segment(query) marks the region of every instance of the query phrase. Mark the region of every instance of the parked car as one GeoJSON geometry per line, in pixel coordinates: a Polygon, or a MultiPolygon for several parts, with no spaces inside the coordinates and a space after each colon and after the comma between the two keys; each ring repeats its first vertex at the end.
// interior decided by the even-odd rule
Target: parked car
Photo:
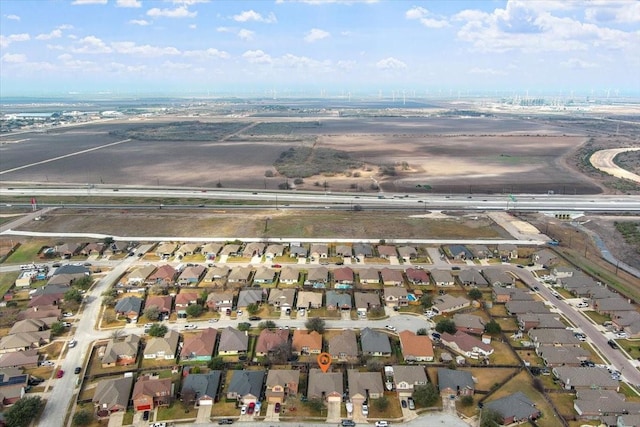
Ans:
{"type": "Polygon", "coordinates": [[[221,419],[218,421],[218,425],[229,425],[233,424],[233,419],[227,418],[223,419],[221,419]]]}
{"type": "Polygon", "coordinates": [[[184,329],[189,330],[193,330],[197,329],[197,325],[193,324],[188,324],[184,326],[184,329]]]}
{"type": "Polygon", "coordinates": [[[73,313],[69,312],[65,312],[67,313],[63,313],[63,317],[68,318],[73,316],[73,313]]]}
{"type": "Polygon", "coordinates": [[[77,344],[77,341],[75,339],[71,339],[68,344],[69,349],[70,348],[74,348],[77,344]]]}
{"type": "Polygon", "coordinates": [[[437,332],[434,332],[431,334],[433,339],[437,340],[441,339],[441,334],[437,332]]]}
{"type": "Polygon", "coordinates": [[[59,369],[56,374],[57,379],[58,378],[62,378],[64,374],[64,371],[61,369],[59,369]]]}
{"type": "Polygon", "coordinates": [[[282,268],[282,265],[278,264],[273,264],[272,267],[275,268],[282,268]]]}
{"type": "Polygon", "coordinates": [[[77,367],[74,369],[74,373],[76,374],[79,374],[81,371],[81,367],[77,367]]]}
{"type": "Polygon", "coordinates": [[[397,328],[391,325],[387,325],[384,327],[388,330],[395,332],[397,331],[397,328]]]}
{"type": "Polygon", "coordinates": [[[143,412],[143,421],[148,421],[149,419],[150,413],[151,412],[147,410],[143,412]]]}
{"type": "Polygon", "coordinates": [[[368,405],[364,404],[362,406],[362,414],[365,416],[367,416],[369,412],[368,409],[368,405]]]}
{"type": "Polygon", "coordinates": [[[236,316],[242,316],[243,312],[242,310],[237,310],[236,314],[238,315],[236,316]]]}
{"type": "Polygon", "coordinates": [[[247,408],[247,414],[249,414],[250,415],[254,413],[256,404],[254,403],[256,402],[250,402],[247,408]]]}
{"type": "Polygon", "coordinates": [[[355,427],[356,425],[356,424],[353,420],[347,419],[343,419],[341,422],[341,427],[355,427]]]}
{"type": "Polygon", "coordinates": [[[608,345],[613,349],[617,349],[618,347],[617,343],[613,340],[608,340],[608,345]]]}
{"type": "Polygon", "coordinates": [[[219,319],[217,318],[211,318],[210,320],[209,318],[209,323],[214,323],[218,322],[219,319]]]}
{"type": "Polygon", "coordinates": [[[245,405],[244,404],[241,408],[241,412],[240,410],[241,415],[245,415],[247,412],[247,406],[245,405]]]}
{"type": "Polygon", "coordinates": [[[412,397],[408,397],[408,401],[409,409],[411,410],[415,410],[415,403],[412,397]]]}
{"type": "Polygon", "coordinates": [[[407,408],[407,402],[406,400],[402,400],[401,403],[402,408],[407,408]]]}
{"type": "Polygon", "coordinates": [[[259,316],[250,316],[249,319],[251,321],[260,321],[262,318],[259,316]]]}
{"type": "Polygon", "coordinates": [[[388,421],[380,420],[381,421],[377,421],[375,424],[376,427],[389,427],[390,425],[388,421]]]}
{"type": "Polygon", "coordinates": [[[276,404],[275,402],[274,411],[275,413],[279,413],[281,409],[281,405],[278,401],[276,404]]]}

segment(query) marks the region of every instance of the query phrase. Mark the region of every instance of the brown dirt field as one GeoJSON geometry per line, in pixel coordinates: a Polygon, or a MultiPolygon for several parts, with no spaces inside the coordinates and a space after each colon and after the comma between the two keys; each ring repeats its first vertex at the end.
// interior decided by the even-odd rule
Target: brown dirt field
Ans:
{"type": "Polygon", "coordinates": [[[288,210],[250,211],[233,210],[223,213],[216,212],[170,211],[150,210],[130,211],[124,214],[119,211],[104,211],[98,215],[92,211],[63,209],[54,211],[43,221],[27,223],[23,229],[32,231],[51,232],[100,233],[122,236],[195,237],[205,236],[237,238],[254,237],[361,238],[383,239],[404,238],[427,239],[485,238],[489,239],[510,238],[506,231],[486,217],[480,216],[477,221],[463,216],[444,219],[418,218],[396,212],[316,212],[288,210]],[[265,219],[269,217],[268,228],[265,234],[265,219]]]}

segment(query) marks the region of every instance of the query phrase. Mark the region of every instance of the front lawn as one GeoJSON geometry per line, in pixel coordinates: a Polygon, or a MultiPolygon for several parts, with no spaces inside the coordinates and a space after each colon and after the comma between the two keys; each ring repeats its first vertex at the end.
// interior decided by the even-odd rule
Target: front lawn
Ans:
{"type": "Polygon", "coordinates": [[[161,407],[157,408],[157,415],[156,419],[159,421],[166,420],[174,420],[195,419],[197,415],[198,410],[190,405],[186,407],[180,402],[177,401],[172,403],[169,407],[161,407]]]}
{"type": "Polygon", "coordinates": [[[596,323],[596,324],[601,325],[605,322],[611,320],[610,316],[600,314],[595,311],[594,311],[588,310],[590,311],[584,311],[582,312],[596,323]]]}

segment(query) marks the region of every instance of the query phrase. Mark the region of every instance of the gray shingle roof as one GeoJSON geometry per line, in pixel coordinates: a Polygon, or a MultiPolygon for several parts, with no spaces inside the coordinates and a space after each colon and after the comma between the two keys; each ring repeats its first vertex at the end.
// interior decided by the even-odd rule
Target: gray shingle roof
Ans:
{"type": "Polygon", "coordinates": [[[250,394],[257,397],[259,399],[261,395],[262,387],[265,377],[265,371],[261,370],[251,371],[239,370],[235,370],[229,382],[227,389],[227,393],[235,393],[241,397],[250,394]]]}
{"type": "Polygon", "coordinates": [[[191,389],[195,391],[197,400],[205,396],[215,398],[220,385],[221,373],[223,372],[215,370],[205,374],[189,374],[185,379],[182,386],[182,390],[191,389]]]}
{"type": "Polygon", "coordinates": [[[447,389],[451,389],[455,391],[459,389],[475,389],[475,385],[471,372],[460,370],[455,370],[443,368],[438,368],[438,385],[440,392],[447,389]]]}
{"type": "Polygon", "coordinates": [[[367,327],[361,330],[361,340],[362,350],[363,354],[377,353],[381,353],[386,354],[391,352],[391,348],[389,338],[387,334],[376,331],[367,327]]]}
{"type": "Polygon", "coordinates": [[[493,410],[497,412],[504,418],[508,418],[515,417],[516,420],[523,420],[536,415],[539,414],[539,410],[535,406],[533,402],[522,392],[517,392],[515,393],[485,404],[485,408],[493,410]]]}

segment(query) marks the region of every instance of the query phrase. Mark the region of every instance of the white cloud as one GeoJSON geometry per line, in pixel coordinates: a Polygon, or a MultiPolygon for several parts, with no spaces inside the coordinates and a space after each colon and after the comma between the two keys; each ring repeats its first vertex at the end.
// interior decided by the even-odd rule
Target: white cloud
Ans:
{"type": "Polygon", "coordinates": [[[191,24],[187,27],[189,27],[189,29],[193,29],[193,30],[197,29],[197,24],[191,24]]]}
{"type": "Polygon", "coordinates": [[[442,17],[436,16],[426,9],[422,7],[414,7],[408,10],[405,14],[406,19],[413,20],[417,20],[425,27],[434,29],[441,28],[445,27],[449,25],[448,21],[442,17]]]}
{"type": "Polygon", "coordinates": [[[588,21],[604,23],[631,23],[640,22],[640,2],[618,1],[609,0],[605,2],[593,2],[589,3],[589,7],[585,10],[585,17],[588,21]]]}
{"type": "Polygon", "coordinates": [[[312,5],[333,4],[341,4],[350,5],[356,3],[364,3],[369,4],[378,3],[380,0],[276,0],[276,4],[293,3],[303,3],[312,5]]]}
{"type": "Polygon", "coordinates": [[[73,57],[71,54],[65,53],[60,55],[56,58],[62,61],[67,61],[73,59],[73,57]]]}
{"type": "Polygon", "coordinates": [[[28,60],[25,54],[17,54],[5,53],[1,58],[2,62],[11,63],[24,63],[28,60]]]}
{"type": "Polygon", "coordinates": [[[355,61],[349,60],[339,60],[336,65],[340,69],[344,70],[349,71],[355,67],[356,63],[355,61]]]}
{"type": "Polygon", "coordinates": [[[388,57],[377,62],[376,65],[377,68],[382,69],[393,70],[404,69],[407,67],[405,63],[397,59],[392,57],[388,57]]]}
{"type": "Polygon", "coordinates": [[[561,66],[565,68],[576,69],[582,69],[597,68],[598,64],[590,62],[585,61],[577,58],[571,58],[567,60],[560,63],[561,66]]]}
{"type": "Polygon", "coordinates": [[[276,23],[277,19],[271,11],[268,16],[264,17],[259,13],[252,10],[247,10],[249,11],[244,11],[237,15],[233,15],[233,19],[238,22],[246,22],[251,21],[267,23],[276,23]]]}
{"type": "Polygon", "coordinates": [[[147,26],[151,24],[152,23],[148,21],[143,19],[133,19],[127,22],[130,24],[142,26],[147,26]]]}
{"type": "Polygon", "coordinates": [[[5,15],[5,18],[9,20],[19,21],[21,20],[20,16],[13,14],[8,14],[10,15],[5,15]]]}
{"type": "Polygon", "coordinates": [[[7,36],[0,35],[0,47],[4,48],[9,46],[10,44],[14,42],[18,42],[29,41],[31,36],[27,33],[21,33],[19,34],[14,34],[7,36]]]}
{"type": "Polygon", "coordinates": [[[55,29],[48,33],[44,34],[40,34],[35,37],[35,39],[40,40],[50,40],[56,38],[60,38],[62,35],[62,31],[59,29],[55,29]]]}
{"type": "Polygon", "coordinates": [[[272,64],[272,58],[267,54],[261,50],[250,50],[243,53],[242,56],[244,59],[251,63],[264,64],[272,64]]]}
{"type": "Polygon", "coordinates": [[[83,38],[78,41],[79,46],[71,49],[72,52],[77,53],[95,54],[106,53],[111,53],[112,49],[104,43],[101,39],[94,36],[88,36],[83,38]]]}
{"type": "Polygon", "coordinates": [[[132,65],[124,64],[116,62],[112,62],[107,65],[108,71],[119,73],[127,73],[125,74],[134,73],[139,73],[144,71],[148,68],[144,65],[132,65]]]}
{"type": "Polygon", "coordinates": [[[253,40],[255,34],[253,31],[245,29],[240,29],[237,34],[239,38],[245,41],[249,41],[253,40]]]}
{"type": "Polygon", "coordinates": [[[197,12],[190,12],[186,6],[180,6],[174,9],[170,9],[164,8],[165,9],[155,8],[150,9],[147,11],[147,15],[155,18],[159,17],[176,18],[193,18],[197,16],[197,12]]]}
{"type": "Polygon", "coordinates": [[[117,7],[130,8],[138,8],[142,7],[142,2],[138,0],[117,0],[116,5],[117,7]]]}
{"type": "Polygon", "coordinates": [[[75,0],[70,4],[75,5],[86,5],[97,4],[102,5],[107,4],[108,0],[75,0]]]}
{"type": "Polygon", "coordinates": [[[330,33],[321,29],[313,28],[305,35],[304,40],[310,43],[329,37],[330,37],[330,33]]]}
{"type": "Polygon", "coordinates": [[[111,46],[116,53],[125,54],[131,54],[145,56],[179,55],[180,51],[174,47],[160,47],[148,45],[138,45],[134,42],[124,41],[126,42],[117,42],[111,43],[111,46]]]}
{"type": "Polygon", "coordinates": [[[233,32],[235,31],[231,28],[227,27],[219,27],[215,29],[217,30],[215,31],[220,32],[233,32]]]}
{"type": "Polygon", "coordinates": [[[491,68],[486,68],[474,67],[469,70],[470,75],[471,74],[492,75],[504,75],[508,74],[506,72],[502,70],[498,70],[491,68]]]}
{"type": "Polygon", "coordinates": [[[227,52],[223,51],[214,48],[210,48],[205,50],[198,50],[186,51],[182,54],[186,57],[193,57],[202,59],[211,58],[216,58],[225,59],[229,58],[229,54],[227,52]]]}
{"type": "Polygon", "coordinates": [[[177,70],[187,70],[191,68],[193,64],[183,63],[178,63],[170,61],[166,61],[162,64],[162,68],[166,69],[177,70]]]}

